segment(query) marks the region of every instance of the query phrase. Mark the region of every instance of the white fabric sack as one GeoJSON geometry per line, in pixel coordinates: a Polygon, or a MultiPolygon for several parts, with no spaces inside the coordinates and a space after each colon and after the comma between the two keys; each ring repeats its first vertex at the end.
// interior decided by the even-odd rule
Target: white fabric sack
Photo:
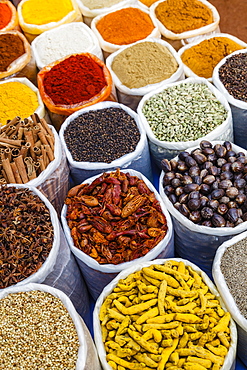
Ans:
{"type": "MultiPolygon", "coordinates": [[[[9,78],[0,82],[0,84],[2,84],[12,82],[18,82],[23,84],[27,86],[35,92],[37,96],[38,102],[38,106],[34,113],[37,113],[40,118],[44,118],[45,114],[45,107],[39,92],[38,88],[31,82],[25,77],[19,77],[21,78],[12,77],[14,78],[9,78]]],[[[21,117],[24,118],[28,118],[26,117],[21,117]]]]}
{"type": "MultiPolygon", "coordinates": [[[[224,37],[225,37],[235,42],[241,46],[246,47],[247,47],[247,44],[236,37],[226,33],[213,33],[209,35],[203,35],[197,38],[195,41],[188,44],[179,49],[178,54],[180,58],[182,58],[182,54],[187,50],[199,44],[204,40],[208,40],[217,37],[217,38],[224,37]]],[[[201,77],[197,75],[187,66],[187,65],[182,62],[184,71],[186,77],[201,77]]],[[[213,78],[211,77],[206,79],[209,81],[212,82],[213,78]]]]}
{"type": "MultiPolygon", "coordinates": [[[[70,297],[73,303],[80,314],[85,320],[87,322],[89,315],[89,300],[86,286],[77,264],[71,252],[60,225],[56,211],[44,195],[35,187],[25,184],[9,184],[8,187],[13,186],[17,188],[27,188],[35,194],[42,200],[49,210],[54,232],[54,239],[52,248],[47,258],[38,271],[14,285],[18,287],[29,283],[45,283],[51,286],[57,287],[70,297]]],[[[4,288],[3,291],[11,289],[13,286],[10,287],[4,288]]]]}
{"type": "Polygon", "coordinates": [[[34,290],[39,291],[47,292],[60,299],[67,310],[69,314],[72,319],[76,329],[79,341],[80,346],[79,346],[77,362],[76,363],[76,370],[87,370],[91,367],[87,366],[90,364],[94,370],[99,370],[101,369],[94,344],[86,326],[81,318],[76,311],[71,301],[68,296],[58,289],[49,286],[44,284],[29,283],[22,286],[16,286],[11,288],[7,290],[0,291],[0,299],[2,299],[8,295],[8,294],[22,292],[26,292],[34,290]]]}
{"type": "Polygon", "coordinates": [[[224,242],[218,249],[214,258],[213,267],[212,271],[214,280],[218,290],[227,308],[237,325],[238,337],[238,345],[237,352],[239,357],[247,367],[247,355],[246,351],[247,345],[247,320],[241,313],[233,297],[230,292],[223,274],[222,274],[220,266],[222,257],[227,248],[236,243],[247,237],[247,232],[244,232],[238,235],[237,235],[228,241],[224,242]]]}
{"type": "Polygon", "coordinates": [[[210,3],[206,0],[199,0],[202,4],[206,5],[211,11],[213,16],[213,21],[212,23],[202,27],[192,30],[176,34],[165,27],[157,18],[155,12],[156,7],[161,3],[168,0],[159,0],[152,4],[150,8],[150,16],[155,24],[156,24],[160,32],[165,38],[173,40],[178,40],[185,39],[198,36],[204,34],[214,31],[218,26],[220,19],[219,13],[218,12],[216,8],[210,3]]]}
{"type": "Polygon", "coordinates": [[[34,55],[36,62],[38,68],[41,69],[47,65],[54,62],[59,59],[63,58],[71,54],[87,52],[96,55],[99,59],[103,60],[103,55],[97,39],[95,35],[89,27],[85,23],[81,22],[74,22],[62,25],[53,29],[47,31],[41,34],[34,39],[31,45],[34,55]],[[79,48],[78,43],[80,41],[85,44],[85,48],[79,48]],[[67,40],[65,40],[63,36],[65,31],[67,34],[66,36],[67,40]],[[62,31],[62,35],[60,35],[62,31]]]}
{"type": "Polygon", "coordinates": [[[211,140],[233,141],[233,130],[231,110],[227,101],[223,94],[217,89],[208,81],[204,78],[195,77],[191,77],[184,80],[166,84],[159,88],[143,96],[137,108],[137,112],[144,127],[149,140],[150,151],[153,158],[157,165],[160,167],[161,160],[165,158],[170,159],[174,158],[179,152],[187,149],[193,146],[199,145],[200,141],[204,140],[213,141],[211,140]],[[208,134],[194,141],[167,142],[158,140],[151,129],[149,124],[146,118],[142,112],[143,107],[146,101],[155,95],[170,87],[181,84],[185,84],[187,83],[195,83],[206,84],[211,91],[225,108],[228,112],[228,115],[225,121],[208,134]]]}
{"type": "MultiPolygon", "coordinates": [[[[130,4],[130,5],[119,7],[115,9],[106,13],[106,12],[93,18],[91,25],[91,29],[95,34],[99,42],[99,44],[103,51],[107,52],[108,53],[112,53],[120,49],[126,45],[119,45],[110,43],[104,40],[97,28],[97,22],[105,16],[110,13],[126,8],[136,8],[140,10],[149,15],[150,15],[149,11],[144,9],[141,7],[135,4],[130,4]]],[[[154,28],[150,35],[144,39],[142,40],[148,40],[151,38],[161,38],[161,35],[159,30],[155,23],[153,21],[154,27],[154,28]]]]}
{"type": "MultiPolygon", "coordinates": [[[[111,264],[100,264],[94,259],[77,248],[74,245],[70,230],[67,223],[66,217],[67,209],[67,205],[64,205],[61,215],[61,219],[65,235],[67,239],[72,252],[75,256],[85,280],[90,293],[93,298],[97,299],[103,288],[121,271],[129,267],[136,265],[136,263],[148,261],[156,258],[173,257],[174,255],[174,246],[173,227],[171,218],[159,194],[149,180],[139,172],[132,170],[120,170],[125,173],[129,172],[131,176],[136,176],[144,181],[150,190],[155,194],[156,198],[160,203],[161,208],[166,218],[168,228],[167,233],[163,239],[144,256],[131,261],[122,263],[117,265],[111,264]]],[[[99,176],[94,176],[85,181],[85,183],[91,183],[99,176]]]]}
{"type": "Polygon", "coordinates": [[[132,109],[136,110],[138,104],[142,97],[146,94],[154,90],[159,89],[159,87],[164,85],[164,83],[169,83],[184,79],[183,64],[175,49],[167,42],[161,39],[155,38],[150,38],[147,40],[141,40],[134,43],[130,45],[124,46],[122,48],[108,56],[106,60],[106,65],[110,71],[117,91],[118,99],[119,103],[125,104],[132,109]],[[168,78],[158,83],[151,84],[138,88],[129,88],[122,83],[118,77],[114,72],[111,67],[115,57],[124,50],[139,43],[147,42],[145,41],[151,42],[158,43],[162,45],[167,48],[178,63],[178,69],[168,78]]]}
{"type": "Polygon", "coordinates": [[[119,7],[125,7],[126,5],[130,5],[136,2],[135,0],[120,0],[115,4],[108,7],[104,7],[100,8],[92,9],[85,5],[85,3],[81,0],[76,0],[80,10],[83,16],[83,22],[90,26],[93,18],[99,15],[113,11],[116,9],[119,9],[119,7]]]}
{"type": "Polygon", "coordinates": [[[129,169],[129,168],[137,170],[143,173],[148,179],[152,180],[152,172],[151,163],[148,144],[145,131],[140,123],[136,113],[126,106],[118,103],[107,101],[97,103],[92,106],[86,107],[74,113],[67,118],[62,125],[59,132],[61,142],[66,154],[69,164],[71,177],[75,185],[79,184],[90,177],[106,171],[113,171],[119,167],[122,169],[129,169]],[[114,160],[110,163],[98,162],[82,162],[74,161],[70,152],[67,147],[64,137],[64,133],[69,124],[76,118],[86,112],[110,108],[110,107],[122,109],[126,111],[130,116],[134,118],[140,133],[140,139],[134,151],[124,155],[119,158],[114,160]]]}
{"type": "Polygon", "coordinates": [[[228,91],[225,87],[221,81],[219,77],[219,68],[224,65],[227,59],[232,56],[238,54],[243,53],[247,53],[246,49],[240,50],[234,52],[223,59],[218,63],[214,70],[213,75],[213,83],[216,87],[226,98],[231,108],[232,112],[233,123],[234,139],[235,144],[240,146],[245,149],[247,149],[247,102],[235,99],[228,91]]]}
{"type": "MultiPolygon", "coordinates": [[[[159,191],[160,195],[172,217],[175,237],[175,251],[179,256],[179,257],[187,259],[199,266],[203,270],[211,277],[212,275],[212,265],[215,254],[219,246],[225,241],[230,239],[235,235],[247,230],[247,221],[244,222],[234,227],[218,227],[214,228],[195,224],[183,215],[176,209],[168,198],[164,191],[163,185],[164,171],[162,171],[159,180],[159,191]]],[[[232,145],[232,150],[239,152],[244,152],[247,157],[247,151],[233,144],[232,145]]],[[[219,141],[215,142],[211,142],[213,146],[218,143],[223,145],[223,141],[219,141]]],[[[191,151],[199,146],[186,150],[190,153],[191,151]]]]}
{"type": "MultiPolygon", "coordinates": [[[[164,264],[168,259],[157,259],[147,262],[141,262],[126,269],[117,275],[115,279],[110,282],[104,289],[99,297],[96,302],[93,314],[94,334],[94,340],[103,369],[104,370],[111,370],[111,366],[107,363],[106,358],[106,354],[103,342],[102,341],[101,327],[99,318],[99,314],[101,306],[105,299],[112,291],[116,286],[121,278],[123,279],[130,275],[130,274],[140,270],[144,267],[148,267],[153,264],[164,264]]],[[[231,318],[230,328],[231,332],[231,337],[232,341],[227,354],[225,358],[224,364],[222,365],[221,370],[234,370],[235,368],[236,351],[237,339],[237,333],[235,323],[231,318]]],[[[223,309],[226,310],[224,303],[221,298],[215,286],[205,273],[197,266],[190,262],[186,260],[178,258],[173,258],[173,260],[178,261],[182,261],[187,266],[189,266],[201,276],[204,283],[208,286],[210,291],[214,294],[219,301],[223,309]]]]}

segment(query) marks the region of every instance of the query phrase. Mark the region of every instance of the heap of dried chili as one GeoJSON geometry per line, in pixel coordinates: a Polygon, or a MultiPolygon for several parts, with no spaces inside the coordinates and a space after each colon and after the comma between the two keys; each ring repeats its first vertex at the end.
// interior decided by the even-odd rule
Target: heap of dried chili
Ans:
{"type": "Polygon", "coordinates": [[[82,184],[75,187],[70,190],[65,201],[67,205],[67,223],[71,231],[71,235],[75,246],[101,264],[118,264],[124,262],[130,261],[143,256],[159,243],[165,236],[168,230],[166,217],[163,213],[159,202],[156,198],[154,193],[150,190],[143,180],[135,176],[121,172],[118,170],[114,172],[104,173],[93,181],[91,184],[82,184]]]}
{"type": "Polygon", "coordinates": [[[41,199],[28,188],[17,188],[12,186],[8,187],[4,185],[0,187],[0,289],[8,287],[21,281],[33,274],[43,265],[49,254],[53,244],[53,237],[54,233],[49,210],[41,199]]]}

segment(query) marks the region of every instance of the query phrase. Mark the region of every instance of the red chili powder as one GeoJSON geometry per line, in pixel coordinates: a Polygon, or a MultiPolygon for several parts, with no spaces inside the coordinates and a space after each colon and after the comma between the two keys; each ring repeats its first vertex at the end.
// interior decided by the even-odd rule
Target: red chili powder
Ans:
{"type": "Polygon", "coordinates": [[[78,55],[67,58],[53,67],[52,67],[50,71],[45,74],[43,82],[45,92],[52,100],[55,105],[71,105],[87,101],[94,96],[100,93],[101,91],[107,84],[104,76],[103,69],[98,63],[88,56],[78,54],[78,55]]]}
{"type": "Polygon", "coordinates": [[[0,3],[0,29],[1,29],[7,26],[10,21],[12,17],[12,12],[10,8],[7,4],[3,3],[0,3]]]}

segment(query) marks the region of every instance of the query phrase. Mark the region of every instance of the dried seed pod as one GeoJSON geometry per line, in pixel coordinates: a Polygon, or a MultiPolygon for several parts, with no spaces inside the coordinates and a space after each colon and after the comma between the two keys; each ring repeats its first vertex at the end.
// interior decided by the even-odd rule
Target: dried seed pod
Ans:
{"type": "Polygon", "coordinates": [[[233,163],[237,160],[237,158],[233,156],[232,156],[228,158],[228,162],[232,164],[233,163]]]}
{"type": "Polygon", "coordinates": [[[228,220],[227,219],[225,227],[234,227],[235,225],[235,224],[231,222],[228,220]]]}
{"type": "Polygon", "coordinates": [[[224,158],[218,158],[217,161],[217,165],[218,167],[222,167],[223,165],[227,163],[226,159],[224,158]]]}
{"type": "Polygon", "coordinates": [[[200,208],[201,204],[201,203],[200,199],[190,199],[187,204],[188,208],[192,211],[198,210],[200,208]]]}
{"type": "Polygon", "coordinates": [[[235,199],[235,201],[239,204],[237,205],[242,205],[246,200],[247,198],[245,194],[238,194],[235,199]]]}
{"type": "Polygon", "coordinates": [[[198,164],[200,165],[206,162],[207,161],[207,157],[202,153],[195,153],[197,154],[193,154],[193,157],[198,164]]]}
{"type": "Polygon", "coordinates": [[[214,153],[214,149],[212,148],[206,148],[202,150],[202,153],[207,156],[207,155],[212,154],[214,153]]]}
{"type": "Polygon", "coordinates": [[[220,178],[221,180],[225,180],[225,179],[229,180],[233,179],[233,173],[229,171],[230,172],[226,171],[221,173],[220,178]]]}
{"type": "Polygon", "coordinates": [[[190,155],[188,152],[184,151],[183,151],[178,154],[178,158],[183,161],[184,161],[186,157],[190,155]]]}
{"type": "Polygon", "coordinates": [[[237,157],[238,159],[237,160],[244,165],[247,163],[247,157],[243,156],[238,157],[238,154],[237,157]]]}
{"type": "Polygon", "coordinates": [[[184,191],[185,193],[189,193],[193,191],[198,191],[200,187],[199,185],[194,183],[191,183],[184,186],[184,191]]]}
{"type": "Polygon", "coordinates": [[[217,163],[216,162],[218,158],[216,154],[214,152],[213,154],[209,154],[207,157],[207,161],[209,161],[213,163],[217,163]]]}
{"type": "Polygon", "coordinates": [[[231,170],[234,172],[242,172],[244,167],[244,165],[238,160],[236,161],[235,162],[231,164],[231,170]]]}
{"type": "Polygon", "coordinates": [[[199,176],[194,176],[193,181],[193,183],[200,185],[202,184],[202,178],[199,176]]]}
{"type": "Polygon", "coordinates": [[[201,149],[210,148],[212,148],[212,143],[206,140],[202,140],[200,143],[200,145],[201,149]]]}
{"type": "Polygon", "coordinates": [[[215,176],[211,175],[208,175],[203,178],[203,183],[210,185],[215,181],[215,176]]]}
{"type": "Polygon", "coordinates": [[[202,208],[206,206],[209,200],[209,198],[205,196],[201,196],[203,197],[200,197],[201,207],[202,208]]]}
{"type": "Polygon", "coordinates": [[[217,199],[217,200],[223,197],[225,193],[223,189],[217,189],[215,190],[211,193],[212,199],[217,199]]]}
{"type": "Polygon", "coordinates": [[[220,180],[219,187],[221,189],[225,189],[229,188],[233,185],[231,180],[222,180],[221,182],[220,180]]]}
{"type": "Polygon", "coordinates": [[[206,169],[202,169],[200,173],[200,176],[203,178],[208,175],[208,170],[206,169]]]}
{"type": "Polygon", "coordinates": [[[201,171],[199,167],[197,166],[193,166],[189,168],[189,175],[193,177],[194,176],[199,176],[201,171]]]}
{"type": "Polygon", "coordinates": [[[210,220],[206,220],[202,222],[202,225],[208,227],[213,227],[213,225],[211,221],[210,220]]]}
{"type": "Polygon", "coordinates": [[[180,186],[176,188],[175,191],[175,195],[178,197],[184,193],[183,187],[181,186],[180,186]]]}
{"type": "Polygon", "coordinates": [[[188,198],[189,200],[192,199],[199,199],[200,198],[200,194],[199,191],[192,191],[192,192],[188,194],[188,198]]]}
{"type": "Polygon", "coordinates": [[[237,203],[234,201],[229,201],[227,204],[227,206],[229,209],[232,208],[237,208],[237,203]]]}
{"type": "Polygon", "coordinates": [[[177,196],[176,198],[175,194],[170,194],[168,197],[169,199],[172,203],[173,204],[177,202],[177,196]]]}
{"type": "Polygon", "coordinates": [[[209,174],[214,175],[212,176],[216,176],[219,175],[221,171],[220,168],[216,167],[217,166],[212,166],[209,170],[209,174]]]}
{"type": "Polygon", "coordinates": [[[164,191],[166,195],[168,195],[172,193],[174,193],[174,189],[171,185],[167,185],[164,187],[164,191]]]}
{"type": "Polygon", "coordinates": [[[171,169],[171,165],[170,163],[167,159],[163,159],[161,162],[161,169],[165,172],[170,172],[172,168],[171,169]]]}
{"type": "Polygon", "coordinates": [[[238,179],[237,178],[234,182],[234,186],[238,189],[244,188],[246,185],[246,180],[242,178],[238,179]]]}
{"type": "Polygon", "coordinates": [[[181,180],[183,179],[183,174],[176,172],[175,175],[175,177],[181,180]]]}
{"type": "Polygon", "coordinates": [[[226,148],[222,145],[220,144],[216,144],[214,147],[215,155],[216,153],[217,157],[221,158],[225,157],[227,152],[226,148]]]}
{"type": "Polygon", "coordinates": [[[191,212],[189,216],[189,220],[190,220],[195,223],[199,223],[201,221],[201,217],[200,212],[201,211],[195,210],[191,212]]]}
{"type": "Polygon", "coordinates": [[[237,222],[237,221],[239,217],[238,210],[235,208],[230,208],[228,211],[226,216],[229,221],[233,223],[237,222]]]}
{"type": "Polygon", "coordinates": [[[226,196],[224,196],[218,200],[220,201],[218,202],[228,204],[230,200],[230,198],[226,196]]]}
{"type": "Polygon", "coordinates": [[[232,150],[228,150],[226,153],[225,157],[226,157],[227,160],[229,157],[236,157],[236,152],[232,150]]]}
{"type": "Polygon", "coordinates": [[[190,178],[192,177],[188,175],[184,175],[181,182],[182,182],[183,186],[184,185],[192,184],[193,182],[192,178],[190,178]]]}
{"type": "Polygon", "coordinates": [[[180,213],[184,215],[184,216],[188,218],[190,214],[190,212],[188,208],[185,204],[180,204],[179,208],[178,209],[180,213]]]}
{"type": "Polygon", "coordinates": [[[179,199],[178,199],[181,204],[183,204],[187,203],[188,199],[188,194],[183,194],[181,195],[180,195],[179,199]]]}
{"type": "Polygon", "coordinates": [[[185,158],[185,162],[188,167],[196,166],[197,164],[197,163],[193,157],[189,155],[190,156],[188,156],[185,158]]]}
{"type": "Polygon", "coordinates": [[[212,218],[214,213],[212,209],[208,207],[203,207],[200,212],[202,217],[202,218],[206,219],[210,219],[212,218]]]}
{"type": "Polygon", "coordinates": [[[177,161],[175,159],[171,159],[170,162],[171,168],[174,172],[176,170],[177,166],[177,161]]]}
{"type": "Polygon", "coordinates": [[[213,163],[208,161],[204,162],[202,166],[201,165],[202,169],[206,169],[209,170],[213,165],[213,163]]]}
{"type": "Polygon", "coordinates": [[[239,193],[238,189],[235,187],[231,187],[227,189],[226,188],[226,192],[225,190],[227,196],[231,199],[234,199],[239,193]]]}
{"type": "Polygon", "coordinates": [[[228,162],[222,165],[224,166],[221,167],[221,171],[224,172],[229,172],[231,169],[231,163],[228,163],[228,162]]]}
{"type": "Polygon", "coordinates": [[[219,204],[219,205],[217,209],[217,212],[221,215],[223,215],[227,213],[228,209],[227,205],[223,203],[219,204]]]}
{"type": "Polygon", "coordinates": [[[175,178],[171,180],[171,186],[175,188],[176,188],[181,185],[181,183],[180,179],[176,178],[175,178]]]}
{"type": "Polygon", "coordinates": [[[200,192],[205,195],[209,194],[211,190],[209,185],[202,183],[200,186],[200,192]]]}
{"type": "Polygon", "coordinates": [[[215,180],[217,181],[214,181],[211,185],[211,191],[215,190],[219,188],[219,181],[215,180]]]}
{"type": "Polygon", "coordinates": [[[225,147],[227,151],[231,151],[232,150],[232,146],[231,142],[227,141],[226,140],[223,144],[225,147]]]}
{"type": "Polygon", "coordinates": [[[186,172],[184,171],[188,170],[188,168],[185,163],[184,161],[180,160],[178,160],[177,165],[177,169],[182,172],[186,172]]]}
{"type": "Polygon", "coordinates": [[[212,199],[207,202],[207,206],[213,209],[214,210],[216,210],[217,209],[219,205],[219,201],[215,199],[212,199]]]}
{"type": "Polygon", "coordinates": [[[216,213],[214,213],[212,218],[211,221],[213,225],[213,226],[218,227],[224,227],[226,225],[226,221],[225,221],[224,217],[223,217],[220,215],[216,213]]]}
{"type": "Polygon", "coordinates": [[[167,185],[171,183],[170,182],[175,178],[175,176],[174,172],[168,172],[164,175],[163,180],[163,185],[167,185]]]}
{"type": "Polygon", "coordinates": [[[181,203],[177,202],[175,204],[174,202],[174,207],[178,210],[179,210],[180,204],[181,203]]]}

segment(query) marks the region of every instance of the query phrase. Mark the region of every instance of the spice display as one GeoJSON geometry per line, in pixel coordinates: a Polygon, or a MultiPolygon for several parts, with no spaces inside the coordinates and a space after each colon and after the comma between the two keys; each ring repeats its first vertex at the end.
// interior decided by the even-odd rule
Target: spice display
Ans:
{"type": "Polygon", "coordinates": [[[188,31],[194,30],[203,27],[212,23],[213,21],[213,15],[211,9],[205,4],[198,0],[167,0],[158,4],[155,10],[155,14],[158,20],[169,30],[177,34],[188,31]]]}
{"type": "Polygon", "coordinates": [[[31,116],[31,119],[25,119],[22,121],[19,116],[10,121],[0,129],[0,167],[1,171],[0,176],[0,184],[11,183],[16,183],[23,184],[35,178],[44,170],[45,170],[49,163],[54,160],[54,136],[52,131],[44,119],[40,118],[36,114],[31,116]]]}
{"type": "Polygon", "coordinates": [[[139,1],[148,7],[149,7],[157,0],[139,0],[139,1]]]}
{"type": "Polygon", "coordinates": [[[62,369],[76,369],[76,363],[78,355],[79,345],[79,341],[75,325],[67,310],[61,300],[49,293],[36,290],[31,291],[12,293],[0,300],[0,315],[1,317],[0,330],[1,361],[4,365],[4,369],[13,369],[16,365],[20,368],[27,369],[35,369],[39,368],[46,369],[51,368],[55,370],[62,369]]]}
{"type": "Polygon", "coordinates": [[[206,135],[212,131],[226,120],[228,112],[222,104],[216,97],[207,85],[203,83],[188,83],[184,82],[164,89],[161,93],[155,94],[150,98],[146,100],[143,106],[142,111],[153,133],[158,140],[170,142],[189,141],[193,141],[206,135]]]}
{"type": "Polygon", "coordinates": [[[226,89],[235,99],[247,102],[247,53],[241,53],[228,57],[225,62],[219,69],[219,78],[222,83],[226,89]]]}
{"type": "Polygon", "coordinates": [[[181,58],[184,64],[188,66],[195,74],[201,77],[207,78],[211,78],[215,67],[220,61],[228,55],[237,50],[243,49],[244,47],[238,44],[238,43],[227,37],[219,37],[213,37],[209,39],[206,39],[195,45],[194,45],[187,49],[181,54],[181,58]]]}
{"type": "Polygon", "coordinates": [[[70,105],[77,104],[88,101],[93,97],[99,94],[106,85],[106,80],[104,74],[103,67],[96,62],[89,54],[79,54],[70,56],[52,67],[44,76],[43,83],[45,92],[56,105],[70,105]]]}
{"type": "Polygon", "coordinates": [[[0,206],[1,210],[0,225],[0,233],[1,237],[0,244],[0,258],[1,262],[0,277],[0,288],[2,289],[17,283],[25,279],[37,271],[43,265],[49,254],[53,244],[53,228],[50,217],[49,211],[44,202],[35,194],[31,190],[24,188],[8,187],[4,184],[0,188],[0,206]]]}
{"type": "Polygon", "coordinates": [[[84,6],[92,10],[95,9],[109,8],[110,7],[116,4],[117,4],[123,0],[81,0],[84,6]]]}
{"type": "Polygon", "coordinates": [[[24,46],[24,44],[21,38],[16,34],[8,33],[4,33],[0,34],[0,72],[2,72],[7,71],[7,70],[11,63],[18,59],[21,56],[26,52],[24,46]]]}
{"type": "Polygon", "coordinates": [[[9,7],[7,2],[0,2],[0,30],[4,28],[8,25],[11,20],[12,16],[12,12],[10,7],[9,7]]]}
{"type": "Polygon", "coordinates": [[[66,128],[64,134],[65,143],[72,156],[73,160],[78,161],[99,162],[110,163],[114,160],[119,158],[126,154],[134,151],[140,139],[140,133],[134,118],[123,109],[110,107],[108,108],[86,112],[74,119],[66,128]]]}
{"type": "Polygon", "coordinates": [[[104,41],[114,44],[119,45],[125,45],[130,44],[143,39],[150,35],[154,28],[152,21],[149,15],[143,11],[137,8],[129,7],[113,12],[109,13],[104,16],[97,22],[96,27],[98,31],[101,35],[104,41]]]}
{"type": "Polygon", "coordinates": [[[213,144],[205,140],[200,142],[200,148],[197,148],[190,153],[186,151],[180,153],[177,160],[173,159],[169,162],[166,158],[161,162],[162,168],[165,172],[163,180],[164,191],[177,210],[194,223],[210,227],[234,227],[247,220],[247,207],[246,196],[247,194],[246,181],[247,158],[243,152],[237,152],[233,150],[230,142],[212,145],[213,144]]]}
{"type": "Polygon", "coordinates": [[[144,181],[135,176],[121,172],[119,169],[114,172],[104,173],[93,181],[91,184],[82,184],[75,187],[70,190],[65,201],[67,205],[67,213],[66,217],[68,225],[71,231],[71,235],[75,246],[94,259],[101,264],[117,264],[133,260],[145,255],[163,239],[167,232],[167,225],[166,218],[161,209],[159,202],[156,198],[154,193],[148,188],[144,181]]]}
{"type": "Polygon", "coordinates": [[[186,265],[181,261],[169,260],[161,265],[153,264],[129,275],[125,278],[120,280],[116,286],[104,301],[100,309],[99,318],[101,322],[102,339],[106,352],[106,360],[113,370],[121,366],[127,369],[162,369],[169,368],[173,370],[178,369],[195,369],[199,370],[221,368],[231,344],[231,337],[229,329],[230,317],[229,312],[224,311],[217,297],[211,292],[199,273],[190,266],[186,265]]]}
{"type": "Polygon", "coordinates": [[[122,51],[115,56],[111,65],[112,70],[117,76],[123,85],[127,86],[129,88],[139,88],[151,84],[157,83],[169,78],[175,73],[178,68],[178,64],[175,58],[166,46],[156,42],[150,42],[141,42],[127,48],[122,51]]]}
{"type": "Polygon", "coordinates": [[[242,315],[247,319],[247,300],[246,277],[246,270],[247,248],[246,250],[247,240],[244,239],[226,248],[221,258],[220,265],[220,269],[223,275],[225,281],[232,296],[242,315]]]}
{"type": "Polygon", "coordinates": [[[74,23],[67,24],[45,32],[36,38],[32,45],[42,65],[47,65],[55,61],[65,57],[69,55],[89,51],[92,49],[92,44],[95,44],[95,42],[92,38],[90,28],[86,29],[84,24],[79,22],[72,22],[74,23]]]}
{"type": "Polygon", "coordinates": [[[16,81],[8,81],[0,84],[0,125],[5,124],[7,120],[10,120],[14,117],[18,116],[22,118],[28,117],[35,112],[39,105],[38,98],[36,92],[26,85],[20,82],[16,81]]]}
{"type": "Polygon", "coordinates": [[[22,1],[24,2],[20,5],[21,7],[21,12],[24,22],[28,24],[44,25],[53,22],[57,22],[64,18],[70,12],[74,9],[70,0],[63,0],[62,2],[59,0],[45,0],[38,2],[35,0],[22,1]]]}

